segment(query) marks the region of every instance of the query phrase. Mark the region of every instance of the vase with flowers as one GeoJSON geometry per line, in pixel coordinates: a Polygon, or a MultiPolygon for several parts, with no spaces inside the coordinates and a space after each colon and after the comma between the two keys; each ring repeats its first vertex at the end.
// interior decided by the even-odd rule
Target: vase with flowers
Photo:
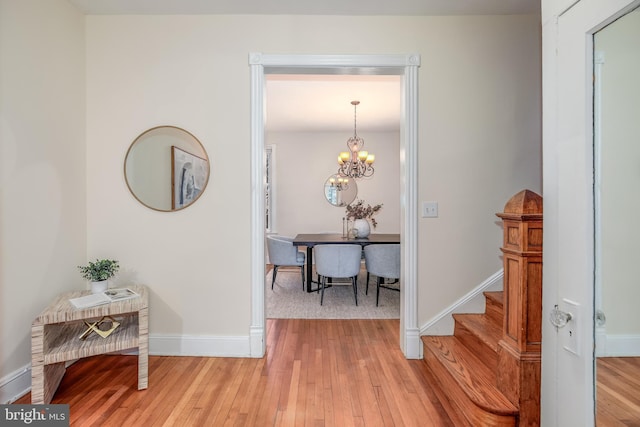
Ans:
{"type": "Polygon", "coordinates": [[[375,229],[377,225],[374,215],[379,212],[383,205],[379,204],[372,206],[369,204],[365,205],[364,200],[358,200],[356,203],[348,205],[346,208],[346,218],[353,221],[353,226],[352,228],[355,238],[365,238],[369,236],[371,229],[371,225],[375,229]]]}

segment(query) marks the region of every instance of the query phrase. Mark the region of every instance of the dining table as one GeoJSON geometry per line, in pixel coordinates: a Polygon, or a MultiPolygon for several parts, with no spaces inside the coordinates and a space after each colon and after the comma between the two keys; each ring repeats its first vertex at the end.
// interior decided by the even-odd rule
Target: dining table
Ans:
{"type": "Polygon", "coordinates": [[[313,250],[314,246],[322,244],[358,244],[363,247],[372,244],[400,244],[400,234],[395,234],[373,233],[365,238],[344,237],[339,233],[308,233],[306,234],[297,234],[293,241],[293,245],[299,247],[303,246],[306,247],[306,280],[307,284],[306,288],[307,292],[312,292],[317,290],[312,288],[313,280],[313,274],[312,270],[313,262],[313,250]]]}

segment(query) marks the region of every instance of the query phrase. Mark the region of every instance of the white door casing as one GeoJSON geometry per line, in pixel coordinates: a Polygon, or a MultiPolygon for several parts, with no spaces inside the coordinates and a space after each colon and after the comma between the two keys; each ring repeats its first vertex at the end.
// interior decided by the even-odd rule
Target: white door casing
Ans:
{"type": "Polygon", "coordinates": [[[252,357],[262,357],[266,349],[266,323],[264,285],[265,270],[264,237],[265,233],[264,200],[264,172],[265,74],[272,73],[293,74],[312,71],[319,74],[330,74],[334,73],[400,75],[402,79],[401,139],[400,146],[401,170],[400,174],[401,236],[401,279],[402,295],[400,305],[400,346],[405,356],[410,359],[419,359],[421,351],[417,310],[417,161],[418,109],[418,68],[420,64],[420,56],[416,54],[386,55],[277,55],[257,53],[249,53],[251,80],[251,238],[251,296],[250,353],[252,357]]]}
{"type": "Polygon", "coordinates": [[[543,191],[544,198],[543,311],[541,421],[544,426],[589,426],[595,424],[594,373],[594,224],[593,159],[593,34],[640,3],[640,0],[547,0],[543,0],[543,191]],[[572,320],[563,328],[555,329],[547,319],[556,303],[562,311],[572,312],[572,320]]]}

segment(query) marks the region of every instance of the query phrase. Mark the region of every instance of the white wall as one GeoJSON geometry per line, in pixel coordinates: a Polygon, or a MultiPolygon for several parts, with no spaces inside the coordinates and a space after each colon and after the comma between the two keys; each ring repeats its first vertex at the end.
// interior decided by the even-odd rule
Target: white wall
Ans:
{"type": "Polygon", "coordinates": [[[494,213],[501,211],[507,199],[523,188],[541,191],[540,139],[540,28],[538,16],[428,17],[216,16],[91,16],[87,18],[87,91],[88,253],[119,258],[128,279],[151,286],[151,334],[175,336],[223,336],[248,340],[250,317],[250,215],[249,52],[334,54],[349,53],[420,53],[423,59],[420,74],[419,199],[440,201],[440,218],[420,220],[419,320],[422,324],[502,267],[499,249],[502,235],[494,213]],[[191,207],[176,213],[158,213],[141,206],[127,191],[122,172],[124,156],[131,141],[144,130],[164,123],[184,127],[201,140],[211,159],[212,175],[205,194],[191,207]]]}
{"type": "Polygon", "coordinates": [[[56,294],[85,286],[76,267],[86,261],[85,105],[84,52],[84,18],[65,0],[0,0],[0,165],[0,403],[4,403],[29,386],[30,376],[16,377],[23,369],[29,367],[31,358],[31,322],[56,294]]]}
{"type": "MultiPolygon", "coordinates": [[[[346,151],[346,140],[354,133],[344,132],[315,132],[311,133],[291,132],[271,132],[266,134],[266,145],[273,144],[276,148],[276,169],[275,174],[276,202],[276,233],[283,235],[294,236],[299,233],[331,232],[342,233],[342,219],[345,215],[345,207],[336,207],[328,203],[324,195],[324,185],[329,176],[336,173],[338,168],[337,157],[340,151],[346,151]]],[[[375,217],[378,224],[371,232],[380,233],[400,233],[400,201],[399,194],[400,182],[399,169],[400,165],[399,132],[368,132],[363,129],[357,134],[364,139],[367,150],[377,156],[374,164],[375,172],[372,177],[357,180],[358,198],[373,206],[382,203],[383,207],[375,217]]]]}

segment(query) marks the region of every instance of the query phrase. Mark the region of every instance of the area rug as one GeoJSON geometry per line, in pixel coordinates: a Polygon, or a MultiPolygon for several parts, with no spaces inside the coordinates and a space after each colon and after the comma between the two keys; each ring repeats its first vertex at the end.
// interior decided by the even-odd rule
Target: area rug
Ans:
{"type": "Polygon", "coordinates": [[[362,269],[358,277],[358,306],[355,305],[353,291],[350,282],[337,284],[325,289],[323,306],[320,305],[320,294],[316,292],[309,293],[302,289],[300,270],[281,267],[278,272],[273,291],[271,288],[272,270],[267,273],[265,280],[266,313],[268,318],[334,319],[390,319],[399,318],[400,312],[400,292],[381,288],[379,306],[376,307],[376,294],[375,277],[371,277],[368,295],[365,295],[366,270],[362,269]]]}

